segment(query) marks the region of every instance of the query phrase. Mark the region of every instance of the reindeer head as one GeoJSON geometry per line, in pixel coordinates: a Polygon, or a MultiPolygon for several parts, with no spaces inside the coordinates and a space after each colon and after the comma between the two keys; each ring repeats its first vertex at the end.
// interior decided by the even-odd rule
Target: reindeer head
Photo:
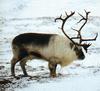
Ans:
{"type": "Polygon", "coordinates": [[[62,24],[61,29],[64,34],[72,43],[75,47],[74,49],[75,49],[77,55],[78,53],[78,56],[80,52],[80,57],[82,54],[83,56],[82,48],[81,48],[82,46],[87,53],[87,51],[89,46],[91,46],[90,42],[89,44],[85,43],[81,43],[84,41],[92,41],[96,40],[96,39],[98,35],[98,32],[94,38],[86,39],[82,38],[81,31],[83,27],[84,27],[87,22],[88,18],[88,16],[90,12],[87,12],[85,9],[86,16],[85,17],[79,13],[78,14],[83,18],[79,20],[81,21],[77,22],[78,23],[79,23],[84,20],[84,22],[80,28],[79,29],[75,29],[71,28],[77,32],[77,36],[70,38],[66,33],[64,30],[64,26],[66,21],[68,20],[66,19],[70,19],[68,18],[72,16],[76,13],[74,12],[72,12],[68,15],[65,11],[66,17],[64,18],[62,18],[62,15],[58,18],[55,19],[55,23],[57,20],[61,20],[62,22],[62,24]],[[73,40],[75,39],[79,39],[79,43],[77,43],[73,40]],[[77,51],[78,51],[78,52],[77,53],[77,51]]]}

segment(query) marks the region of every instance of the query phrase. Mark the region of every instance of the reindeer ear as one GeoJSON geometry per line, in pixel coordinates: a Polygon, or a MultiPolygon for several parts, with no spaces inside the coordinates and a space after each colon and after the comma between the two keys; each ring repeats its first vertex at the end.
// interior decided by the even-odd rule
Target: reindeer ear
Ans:
{"type": "Polygon", "coordinates": [[[86,52],[87,54],[88,47],[92,44],[83,44],[82,46],[86,52]]]}
{"type": "Polygon", "coordinates": [[[86,52],[86,54],[88,49],[87,48],[83,46],[83,47],[86,52]]]}

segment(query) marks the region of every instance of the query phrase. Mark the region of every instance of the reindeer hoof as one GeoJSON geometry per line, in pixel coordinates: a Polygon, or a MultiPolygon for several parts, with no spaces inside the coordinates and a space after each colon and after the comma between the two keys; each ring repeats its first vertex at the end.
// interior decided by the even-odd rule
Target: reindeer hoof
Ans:
{"type": "Polygon", "coordinates": [[[33,76],[27,75],[20,75],[20,77],[31,77],[33,76]]]}
{"type": "Polygon", "coordinates": [[[57,77],[56,74],[51,74],[50,77],[53,78],[57,77]]]}

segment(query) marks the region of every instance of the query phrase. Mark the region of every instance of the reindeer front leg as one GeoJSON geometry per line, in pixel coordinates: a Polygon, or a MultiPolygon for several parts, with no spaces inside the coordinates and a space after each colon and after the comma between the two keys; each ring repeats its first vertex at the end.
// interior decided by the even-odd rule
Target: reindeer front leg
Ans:
{"type": "Polygon", "coordinates": [[[11,75],[15,77],[15,67],[16,63],[20,60],[16,57],[13,57],[11,61],[11,75]]]}
{"type": "Polygon", "coordinates": [[[57,64],[52,62],[49,62],[48,67],[49,65],[50,75],[50,76],[54,78],[55,76],[56,78],[56,70],[57,64]]]}

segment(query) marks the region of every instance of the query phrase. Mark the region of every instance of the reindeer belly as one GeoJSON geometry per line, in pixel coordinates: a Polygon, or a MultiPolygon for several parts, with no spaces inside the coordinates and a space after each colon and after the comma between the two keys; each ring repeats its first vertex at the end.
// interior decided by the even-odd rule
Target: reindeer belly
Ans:
{"type": "Polygon", "coordinates": [[[56,63],[60,63],[63,59],[65,55],[64,56],[64,51],[62,50],[63,51],[59,51],[62,49],[57,46],[52,45],[44,48],[42,48],[40,49],[39,52],[42,56],[42,57],[48,61],[52,61],[52,60],[56,62],[56,63]]]}

